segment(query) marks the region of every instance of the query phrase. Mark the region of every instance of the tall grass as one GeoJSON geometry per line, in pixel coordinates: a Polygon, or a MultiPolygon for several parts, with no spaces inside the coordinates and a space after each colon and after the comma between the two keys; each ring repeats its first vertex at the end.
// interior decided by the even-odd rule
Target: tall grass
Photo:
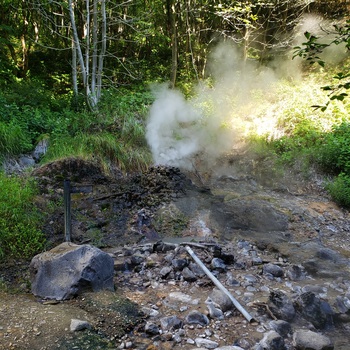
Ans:
{"type": "Polygon", "coordinates": [[[45,244],[45,240],[44,236],[40,230],[40,226],[42,221],[42,216],[39,210],[33,204],[33,200],[36,195],[36,188],[34,183],[27,179],[16,177],[9,177],[0,172],[0,260],[5,258],[29,258],[43,249],[45,244]]]}
{"type": "Polygon", "coordinates": [[[50,142],[50,146],[48,152],[42,161],[46,162],[73,156],[89,160],[93,159],[101,164],[107,172],[111,165],[117,165],[122,171],[139,170],[145,169],[150,163],[151,159],[149,151],[145,148],[137,147],[126,138],[122,138],[114,134],[106,132],[100,132],[92,134],[84,133],[79,133],[73,136],[67,135],[54,137],[50,142]]]}
{"type": "Polygon", "coordinates": [[[93,159],[99,162],[108,172],[108,169],[117,166],[123,171],[143,170],[148,167],[151,162],[151,156],[145,138],[145,121],[148,110],[148,107],[152,100],[149,93],[146,91],[137,89],[134,91],[125,90],[116,92],[106,92],[97,112],[93,113],[89,112],[80,112],[71,117],[69,123],[70,125],[65,131],[52,133],[50,137],[50,146],[48,152],[42,161],[45,162],[73,156],[89,160],[93,159]]]}
{"type": "Polygon", "coordinates": [[[27,133],[18,125],[14,125],[13,123],[8,124],[0,121],[0,159],[5,157],[14,155],[29,151],[31,147],[30,141],[29,142],[27,133]]]}

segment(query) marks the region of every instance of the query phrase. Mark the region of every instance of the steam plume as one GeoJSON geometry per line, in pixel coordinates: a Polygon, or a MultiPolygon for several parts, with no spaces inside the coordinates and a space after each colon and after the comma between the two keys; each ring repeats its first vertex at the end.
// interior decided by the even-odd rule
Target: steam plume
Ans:
{"type": "Polygon", "coordinates": [[[169,89],[164,85],[156,86],[154,90],[156,99],[151,107],[147,127],[146,136],[156,164],[175,166],[191,170],[195,158],[200,158],[209,162],[225,152],[229,151],[242,135],[241,124],[249,115],[249,100],[254,89],[267,89],[276,79],[272,70],[265,69],[259,72],[253,63],[243,62],[235,48],[227,44],[220,44],[213,53],[210,58],[209,70],[215,81],[213,86],[198,84],[193,98],[187,101],[179,91],[169,89]]]}

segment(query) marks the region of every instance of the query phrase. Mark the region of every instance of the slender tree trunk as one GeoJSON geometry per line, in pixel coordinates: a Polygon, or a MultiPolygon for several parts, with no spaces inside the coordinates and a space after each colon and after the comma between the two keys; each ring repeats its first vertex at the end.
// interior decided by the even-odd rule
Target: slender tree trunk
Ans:
{"type": "Polygon", "coordinates": [[[28,71],[29,62],[28,61],[28,52],[29,50],[27,46],[26,41],[25,35],[24,33],[21,37],[22,55],[22,60],[21,64],[22,72],[22,77],[26,77],[26,75],[28,71]]]}
{"type": "Polygon", "coordinates": [[[168,23],[171,34],[171,38],[172,58],[170,78],[170,88],[174,88],[176,83],[178,64],[178,54],[177,23],[177,19],[175,5],[171,0],[167,0],[168,23]]]}
{"type": "Polygon", "coordinates": [[[98,56],[98,11],[97,1],[99,0],[94,0],[93,5],[93,14],[92,35],[92,43],[93,47],[92,54],[91,78],[91,88],[92,96],[91,96],[93,103],[94,107],[97,103],[96,98],[96,76],[97,72],[98,56]]]}
{"type": "Polygon", "coordinates": [[[83,55],[79,39],[76,25],[75,20],[74,10],[72,2],[72,0],[68,0],[70,18],[73,35],[74,46],[77,52],[78,59],[81,67],[81,71],[84,87],[88,86],[87,81],[87,77],[85,64],[83,55]]]}
{"type": "Polygon", "coordinates": [[[97,100],[99,101],[101,97],[102,85],[102,78],[104,62],[104,58],[106,53],[107,45],[107,26],[106,11],[105,0],[101,0],[101,11],[102,21],[101,28],[102,26],[101,33],[101,49],[99,59],[99,61],[97,79],[97,100]]]}
{"type": "Polygon", "coordinates": [[[72,82],[74,97],[75,100],[77,100],[78,94],[78,87],[77,68],[77,51],[74,40],[72,40],[72,82]]]}
{"type": "Polygon", "coordinates": [[[190,5],[189,1],[186,1],[185,8],[186,6],[185,17],[186,29],[186,33],[187,45],[186,50],[189,54],[189,61],[191,61],[187,63],[188,69],[189,71],[190,69],[190,63],[195,73],[198,81],[198,74],[195,61],[195,58],[192,46],[192,30],[191,28],[189,15],[190,13],[190,5]]]}
{"type": "MultiPolygon", "coordinates": [[[[88,100],[90,99],[89,88],[90,78],[89,73],[90,75],[90,1],[86,0],[86,17],[85,30],[84,37],[86,44],[85,52],[86,80],[86,87],[85,85],[86,91],[86,96],[88,100]]],[[[88,103],[90,102],[89,100],[88,103]]]]}

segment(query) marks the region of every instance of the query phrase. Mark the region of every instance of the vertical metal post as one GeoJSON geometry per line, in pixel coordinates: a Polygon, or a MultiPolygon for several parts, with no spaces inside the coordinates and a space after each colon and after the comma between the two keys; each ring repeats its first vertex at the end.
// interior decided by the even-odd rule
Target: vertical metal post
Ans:
{"type": "Polygon", "coordinates": [[[71,195],[70,180],[64,180],[64,216],[65,236],[65,241],[70,243],[71,239],[71,195]]]}

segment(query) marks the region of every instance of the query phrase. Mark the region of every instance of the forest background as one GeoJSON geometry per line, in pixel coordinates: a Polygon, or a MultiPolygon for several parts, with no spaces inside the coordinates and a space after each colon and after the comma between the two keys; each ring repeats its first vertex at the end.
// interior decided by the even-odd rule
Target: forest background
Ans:
{"type": "MultiPolygon", "coordinates": [[[[350,135],[348,90],[350,86],[348,50],[350,45],[349,17],[350,3],[344,0],[248,0],[242,1],[210,0],[130,0],[120,1],[98,0],[55,1],[49,0],[0,0],[0,158],[1,162],[32,152],[39,141],[48,144],[47,152],[40,160],[41,164],[71,156],[97,161],[108,171],[116,166],[124,171],[141,171],[154,163],[191,168],[194,158],[204,153],[206,159],[217,157],[243,141],[263,158],[271,158],[276,166],[296,166],[307,177],[310,170],[315,168],[329,178],[325,186],[335,201],[345,208],[350,208],[350,135]]],[[[11,175],[1,172],[0,177],[0,256],[30,256],[44,247],[45,241],[40,228],[42,213],[30,204],[38,189],[29,174],[11,175]]]]}

